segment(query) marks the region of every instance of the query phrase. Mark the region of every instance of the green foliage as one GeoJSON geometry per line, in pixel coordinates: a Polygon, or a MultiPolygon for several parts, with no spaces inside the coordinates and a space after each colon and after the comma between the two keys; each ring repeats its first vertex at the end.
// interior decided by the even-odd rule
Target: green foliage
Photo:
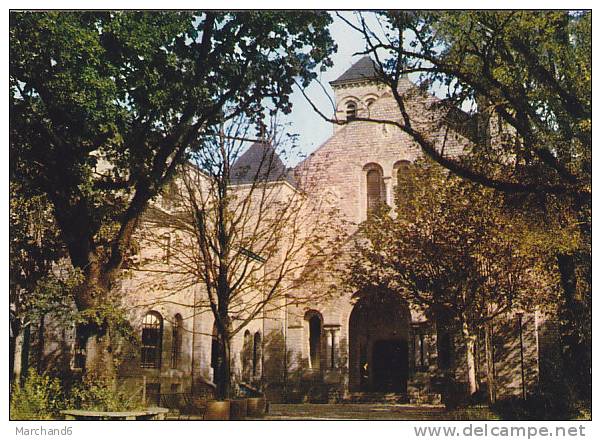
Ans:
{"type": "Polygon", "coordinates": [[[353,257],[344,276],[344,281],[355,289],[367,292],[383,289],[397,293],[409,300],[422,305],[431,312],[442,311],[461,322],[467,324],[472,332],[495,316],[516,307],[528,309],[534,305],[544,304],[553,298],[553,290],[549,288],[549,273],[544,269],[547,256],[539,244],[545,240],[543,232],[529,221],[506,207],[502,195],[484,187],[471,184],[447,173],[437,165],[427,161],[418,163],[406,170],[395,210],[384,207],[360,226],[353,257]]]}
{"type": "Polygon", "coordinates": [[[577,406],[565,395],[552,393],[552,395],[539,394],[532,396],[525,400],[517,398],[509,398],[497,401],[492,407],[492,410],[500,416],[504,420],[566,420],[584,416],[587,414],[581,414],[577,406]]]}
{"type": "Polygon", "coordinates": [[[66,401],[63,394],[59,380],[45,375],[39,375],[34,369],[30,369],[23,385],[15,384],[12,391],[10,399],[10,416],[11,420],[44,420],[57,419],[59,415],[59,411],[66,408],[66,401]]]}
{"type": "Polygon", "coordinates": [[[100,326],[108,322],[110,328],[115,334],[115,336],[120,336],[130,340],[134,337],[133,329],[129,321],[126,308],[114,299],[110,299],[105,302],[96,306],[88,308],[78,313],[75,317],[75,324],[82,324],[91,323],[100,326]]]}
{"type": "Polygon", "coordinates": [[[46,196],[19,182],[11,182],[9,186],[10,200],[10,240],[9,244],[10,268],[10,280],[12,285],[29,288],[48,272],[50,266],[60,255],[60,239],[58,230],[52,219],[50,205],[46,196]]]}
{"type": "Polygon", "coordinates": [[[159,195],[163,187],[172,179],[176,169],[201,147],[203,137],[212,134],[214,125],[245,114],[255,123],[263,118],[268,109],[289,112],[291,107],[289,96],[296,81],[306,86],[317,75],[316,70],[331,65],[330,54],[336,49],[327,29],[331,19],[327,12],[223,11],[42,11],[10,13],[10,88],[11,180],[45,197],[56,221],[56,229],[74,268],[82,269],[85,285],[75,291],[74,300],[83,317],[90,320],[92,336],[102,333],[113,320],[123,329],[120,313],[109,299],[108,293],[131,247],[132,235],[148,202],[159,195]]]}
{"type": "Polygon", "coordinates": [[[563,294],[553,305],[562,321],[561,344],[566,347],[563,368],[573,376],[582,376],[583,388],[590,394],[591,387],[592,257],[592,14],[590,10],[530,10],[483,11],[387,11],[375,13],[380,26],[371,30],[367,25],[357,27],[366,41],[367,52],[374,56],[402,112],[400,127],[418,144],[426,155],[455,174],[473,183],[498,190],[504,194],[504,204],[512,207],[517,217],[526,217],[543,233],[526,237],[528,246],[540,244],[543,252],[550,251],[555,261],[545,258],[546,270],[554,272],[555,289],[563,294]],[[396,91],[397,82],[407,72],[415,73],[422,89],[431,91],[442,99],[433,106],[443,112],[445,124],[471,141],[461,158],[446,154],[445,141],[441,145],[411,112],[404,112],[407,104],[396,91]]]}
{"type": "Polygon", "coordinates": [[[326,28],[331,19],[327,13],[236,12],[64,12],[13,12],[10,17],[11,155],[11,178],[29,182],[42,193],[48,195],[75,266],[83,266],[75,249],[90,240],[107,246],[118,233],[125,220],[140,213],[148,199],[155,196],[171,177],[177,164],[185,161],[188,150],[197,148],[199,138],[213,123],[242,112],[259,119],[267,102],[284,111],[290,111],[289,95],[296,78],[305,84],[316,76],[314,69],[319,63],[330,64],[329,55],[335,48],[326,28]]]}
{"type": "Polygon", "coordinates": [[[60,410],[75,409],[95,411],[128,411],[144,408],[141,393],[128,393],[124,390],[118,390],[110,379],[95,377],[89,374],[80,382],[72,386],[70,390],[64,390],[59,379],[37,373],[34,369],[30,369],[23,385],[15,384],[12,391],[10,401],[10,419],[15,420],[52,420],[60,419],[60,410]]]}
{"type": "Polygon", "coordinates": [[[76,313],[73,306],[73,292],[83,283],[83,276],[81,270],[70,268],[67,264],[65,268],[56,266],[55,269],[37,282],[31,291],[23,295],[22,304],[24,316],[27,319],[34,322],[38,321],[47,314],[51,314],[57,322],[71,323],[76,316],[76,313]]]}
{"type": "Polygon", "coordinates": [[[51,209],[47,197],[22,182],[10,182],[10,236],[9,249],[10,301],[16,315],[22,322],[39,319],[40,315],[60,309],[65,299],[58,298],[72,287],[71,276],[66,270],[51,270],[61,255],[62,246],[58,229],[52,218],[51,209]]]}
{"type": "Polygon", "coordinates": [[[489,142],[482,136],[476,141],[469,162],[450,161],[442,164],[465,178],[508,192],[542,196],[563,195],[570,199],[590,200],[592,161],[591,122],[591,11],[565,11],[394,11],[380,14],[391,41],[385,66],[388,79],[397,79],[396,67],[420,73],[426,87],[432,87],[445,94],[445,104],[479,113],[478,132],[485,135],[488,129],[495,130],[496,118],[504,125],[497,139],[489,142]]]}
{"type": "Polygon", "coordinates": [[[447,418],[449,420],[463,421],[486,420],[499,420],[500,416],[493,411],[487,406],[469,406],[464,408],[460,408],[449,411],[447,418]]]}
{"type": "Polygon", "coordinates": [[[114,382],[109,379],[90,375],[86,375],[81,382],[72,387],[70,394],[70,404],[72,408],[94,411],[127,411],[143,408],[143,403],[140,395],[136,394],[131,395],[122,390],[118,390],[114,382]]]}

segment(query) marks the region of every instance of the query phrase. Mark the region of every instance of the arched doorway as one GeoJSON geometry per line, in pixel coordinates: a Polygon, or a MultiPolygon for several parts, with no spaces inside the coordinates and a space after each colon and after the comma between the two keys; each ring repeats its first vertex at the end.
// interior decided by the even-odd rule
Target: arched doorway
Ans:
{"type": "Polygon", "coordinates": [[[410,319],[410,313],[406,304],[395,294],[384,292],[372,292],[360,296],[351,313],[349,323],[349,388],[350,392],[359,391],[388,392],[405,393],[407,389],[408,367],[408,338],[410,319]]]}

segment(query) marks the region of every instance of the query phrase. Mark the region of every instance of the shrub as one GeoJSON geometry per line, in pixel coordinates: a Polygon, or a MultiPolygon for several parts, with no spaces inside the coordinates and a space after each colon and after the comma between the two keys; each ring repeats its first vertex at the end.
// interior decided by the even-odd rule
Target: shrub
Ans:
{"type": "Polygon", "coordinates": [[[459,420],[463,421],[468,420],[499,420],[499,415],[492,411],[488,406],[484,405],[474,405],[461,408],[454,409],[448,413],[448,420],[459,420]]]}
{"type": "Polygon", "coordinates": [[[493,410],[499,414],[503,420],[567,420],[575,417],[579,414],[571,400],[563,396],[544,394],[540,393],[532,396],[525,400],[518,398],[511,398],[500,400],[493,405],[493,410]]]}
{"type": "Polygon", "coordinates": [[[139,396],[133,395],[129,395],[123,391],[118,390],[112,381],[104,378],[91,376],[85,376],[82,382],[73,386],[70,393],[70,403],[73,408],[94,411],[124,411],[140,409],[143,405],[139,396]]]}
{"type": "Polygon", "coordinates": [[[10,416],[11,420],[49,420],[59,418],[59,410],[66,408],[66,402],[63,395],[60,382],[57,378],[52,378],[46,375],[39,375],[34,369],[30,369],[23,385],[15,384],[11,393],[10,406],[10,416]]]}

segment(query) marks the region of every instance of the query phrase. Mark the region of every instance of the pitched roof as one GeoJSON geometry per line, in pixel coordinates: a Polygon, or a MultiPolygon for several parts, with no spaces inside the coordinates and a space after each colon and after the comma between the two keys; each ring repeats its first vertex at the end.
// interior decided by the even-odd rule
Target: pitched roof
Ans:
{"type": "Polygon", "coordinates": [[[232,183],[237,184],[244,184],[256,182],[269,182],[285,180],[292,184],[293,182],[286,167],[272,145],[269,143],[257,142],[252,145],[236,160],[231,169],[230,174],[232,183]]]}
{"type": "Polygon", "coordinates": [[[377,72],[374,61],[368,56],[364,56],[355,63],[340,76],[335,80],[330,82],[331,85],[335,85],[353,81],[362,80],[373,79],[377,77],[377,72]]]}

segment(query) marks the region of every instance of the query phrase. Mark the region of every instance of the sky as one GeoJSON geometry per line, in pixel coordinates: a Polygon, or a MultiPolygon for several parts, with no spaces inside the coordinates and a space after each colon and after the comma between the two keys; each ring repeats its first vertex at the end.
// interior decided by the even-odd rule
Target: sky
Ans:
{"type": "MultiPolygon", "coordinates": [[[[321,73],[319,79],[323,88],[314,80],[305,92],[321,111],[329,116],[333,114],[330,101],[333,97],[333,92],[328,82],[335,80],[362,56],[353,56],[356,52],[364,50],[364,42],[360,35],[340,19],[334,15],[334,20],[330,27],[330,32],[338,47],[338,52],[332,55],[333,66],[326,71],[321,73]],[[330,94],[330,98],[325,94],[324,89],[330,94]]],[[[290,123],[289,132],[298,134],[299,152],[306,155],[314,151],[333,134],[333,126],[316,113],[298,88],[291,97],[293,106],[291,114],[286,117],[286,121],[290,123]]],[[[290,166],[294,165],[300,158],[291,158],[287,161],[290,166]]],[[[352,12],[342,12],[346,17],[352,19],[352,12]]]]}

